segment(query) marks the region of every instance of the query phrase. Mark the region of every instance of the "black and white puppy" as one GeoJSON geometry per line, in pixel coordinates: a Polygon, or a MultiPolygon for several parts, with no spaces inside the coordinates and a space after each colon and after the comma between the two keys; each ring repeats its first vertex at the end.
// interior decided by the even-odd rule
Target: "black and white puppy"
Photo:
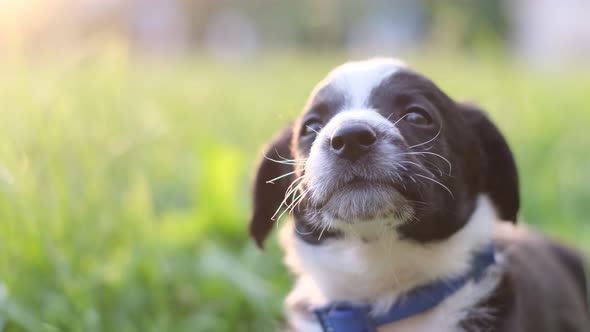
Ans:
{"type": "Polygon", "coordinates": [[[301,117],[281,133],[268,148],[258,170],[254,185],[254,213],[250,226],[251,234],[260,247],[282,213],[292,213],[293,221],[285,224],[281,233],[281,241],[286,251],[286,262],[298,279],[286,302],[287,329],[297,331],[590,331],[587,309],[584,270],[576,254],[515,224],[519,207],[518,176],[513,156],[502,134],[478,107],[454,102],[432,82],[394,59],[374,59],[366,61],[347,63],[334,69],[314,90],[301,117]]]}

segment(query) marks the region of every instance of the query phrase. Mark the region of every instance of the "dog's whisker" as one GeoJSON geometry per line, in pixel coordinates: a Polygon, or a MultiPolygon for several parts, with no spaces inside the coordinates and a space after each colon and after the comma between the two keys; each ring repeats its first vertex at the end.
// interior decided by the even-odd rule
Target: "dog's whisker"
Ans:
{"type": "Polygon", "coordinates": [[[307,190],[298,201],[296,205],[291,209],[291,212],[296,208],[301,205],[301,203],[307,194],[308,194],[309,190],[307,190]]]}
{"type": "Polygon", "coordinates": [[[298,196],[295,196],[290,204],[286,207],[286,211],[290,214],[293,210],[297,204],[303,197],[305,194],[305,192],[301,192],[298,196]]]}
{"type": "MultiPolygon", "coordinates": [[[[276,220],[275,218],[280,211],[281,209],[286,203],[290,196],[294,195],[296,193],[297,187],[298,186],[293,186],[297,183],[303,180],[305,176],[300,176],[300,177],[294,180],[288,187],[284,198],[275,212],[271,218],[272,221],[276,220]]],[[[280,218],[283,214],[282,213],[279,217],[280,220],[280,218]]]]}
{"type": "MultiPolygon", "coordinates": [[[[432,170],[423,165],[413,162],[409,160],[402,160],[397,163],[403,163],[410,164],[422,169],[431,175],[435,176],[434,175],[432,172],[432,170]]],[[[423,160],[423,162],[425,162],[431,165],[438,171],[440,177],[441,176],[442,177],[444,173],[437,165],[427,160],[423,160]]]]}
{"type": "Polygon", "coordinates": [[[284,205],[287,207],[286,203],[289,198],[290,197],[296,193],[296,191],[294,190],[292,190],[285,195],[285,197],[275,212],[271,218],[271,221],[276,221],[280,219],[284,213],[284,212],[279,215],[278,218],[276,217],[279,213],[284,205]]]}
{"type": "Polygon", "coordinates": [[[328,226],[328,224],[326,224],[322,229],[322,230],[319,235],[318,237],[318,241],[320,241],[322,236],[324,232],[328,226]]]}
{"type": "Polygon", "coordinates": [[[293,160],[279,160],[271,158],[267,156],[264,156],[264,158],[268,160],[279,164],[290,165],[305,165],[305,162],[301,162],[293,160]]]}
{"type": "Polygon", "coordinates": [[[302,183],[302,180],[306,177],[302,176],[296,179],[288,186],[286,191],[286,195],[289,193],[302,183]]]}
{"type": "MultiPolygon", "coordinates": [[[[438,172],[440,177],[442,177],[444,174],[444,172],[435,164],[427,160],[423,160],[423,162],[425,162],[433,166],[438,172]]],[[[431,169],[429,168],[428,168],[429,170],[431,169]]]]}
{"type": "Polygon", "coordinates": [[[305,196],[310,190],[311,189],[306,189],[308,190],[303,191],[300,195],[295,198],[290,206],[289,213],[293,213],[292,212],[296,207],[300,205],[300,204],[305,197],[305,196]]]}
{"type": "MultiPolygon", "coordinates": [[[[394,121],[393,126],[397,125],[397,123],[398,123],[402,120],[411,113],[406,113],[395,122],[394,121]]],[[[389,120],[389,117],[388,118],[389,120]]]]}
{"type": "Polygon", "coordinates": [[[405,199],[406,202],[413,203],[417,204],[428,205],[427,203],[422,201],[414,200],[405,199]]]}
{"type": "MultiPolygon", "coordinates": [[[[306,128],[316,133],[317,134],[319,134],[319,132],[311,127],[312,126],[306,125],[306,128]]],[[[322,129],[320,126],[320,130],[322,129]]]]}
{"type": "Polygon", "coordinates": [[[404,166],[399,163],[397,163],[396,166],[397,166],[405,170],[405,171],[409,171],[409,170],[408,168],[404,166]]]}
{"type": "Polygon", "coordinates": [[[308,232],[302,232],[295,226],[294,228],[296,233],[300,234],[301,235],[309,235],[313,233],[314,232],[313,228],[308,232]]]}
{"type": "Polygon", "coordinates": [[[444,157],[437,153],[425,151],[418,151],[414,152],[405,152],[398,154],[401,155],[431,155],[440,158],[445,161],[448,165],[449,166],[449,170],[448,174],[450,175],[452,172],[452,165],[450,161],[444,157]]]}
{"type": "MultiPolygon", "coordinates": [[[[305,191],[296,196],[293,193],[293,199],[290,204],[286,206],[284,210],[279,216],[277,219],[280,220],[283,215],[288,212],[289,214],[292,213],[293,209],[302,201],[307,192],[309,192],[309,189],[305,191]]],[[[296,193],[297,188],[295,187],[291,192],[296,193]]]]}
{"type": "Polygon", "coordinates": [[[304,158],[300,159],[291,159],[284,157],[275,149],[275,151],[278,157],[282,159],[282,160],[289,161],[299,161],[304,162],[308,159],[304,158]]]}
{"type": "Polygon", "coordinates": [[[404,163],[416,166],[419,170],[422,170],[429,174],[432,174],[432,172],[426,167],[425,166],[411,161],[404,160],[399,162],[400,163],[404,163]]]}
{"type": "Polygon", "coordinates": [[[452,192],[447,186],[440,182],[432,178],[425,176],[424,176],[420,174],[414,174],[417,176],[431,181],[438,184],[439,185],[445,189],[451,196],[454,200],[454,196],[452,192]]]}
{"type": "Polygon", "coordinates": [[[264,158],[270,161],[281,164],[290,165],[305,165],[307,159],[290,159],[283,157],[275,148],[275,152],[279,159],[272,158],[267,155],[264,155],[264,158]]]}
{"type": "Polygon", "coordinates": [[[274,178],[270,180],[266,181],[266,183],[271,184],[275,184],[274,180],[275,181],[284,178],[296,173],[298,171],[292,171],[290,172],[289,172],[274,178]]]}
{"type": "MultiPolygon", "coordinates": [[[[403,160],[398,162],[399,163],[404,163],[413,165],[427,173],[429,175],[435,176],[434,175],[430,169],[423,165],[410,161],[406,160],[403,160]]],[[[431,164],[437,169],[441,176],[443,175],[442,171],[435,165],[429,162],[429,164],[431,164]]]]}
{"type": "Polygon", "coordinates": [[[281,214],[278,216],[277,220],[280,220],[285,213],[289,212],[290,207],[292,206],[294,202],[292,200],[291,204],[287,205],[281,214]]]}
{"type": "Polygon", "coordinates": [[[437,133],[434,137],[429,140],[422,143],[418,144],[408,147],[408,149],[412,149],[420,146],[428,144],[432,142],[437,138],[438,138],[442,131],[442,125],[441,125],[437,133]]]}
{"type": "Polygon", "coordinates": [[[424,166],[417,163],[410,161],[406,160],[402,160],[398,162],[398,163],[402,164],[400,163],[405,163],[410,164],[416,166],[420,168],[424,168],[422,167],[424,166]]]}

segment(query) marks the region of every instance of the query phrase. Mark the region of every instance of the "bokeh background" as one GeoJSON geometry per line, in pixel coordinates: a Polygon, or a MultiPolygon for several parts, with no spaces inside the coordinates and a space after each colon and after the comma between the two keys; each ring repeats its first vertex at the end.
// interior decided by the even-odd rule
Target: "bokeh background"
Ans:
{"type": "Polygon", "coordinates": [[[262,254],[246,237],[252,174],[264,143],[298,114],[314,84],[333,67],[349,59],[360,59],[377,55],[401,57],[414,68],[426,74],[454,98],[475,101],[485,108],[507,137],[515,153],[521,176],[523,198],[521,220],[590,255],[590,2],[583,0],[430,1],[422,0],[368,1],[304,0],[298,1],[138,0],[0,0],[0,331],[272,331],[280,324],[281,302],[290,285],[275,238],[262,254]]]}

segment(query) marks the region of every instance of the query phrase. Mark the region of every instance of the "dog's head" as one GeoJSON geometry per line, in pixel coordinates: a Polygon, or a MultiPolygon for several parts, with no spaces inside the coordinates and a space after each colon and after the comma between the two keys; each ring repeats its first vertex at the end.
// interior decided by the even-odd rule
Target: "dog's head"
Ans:
{"type": "Polygon", "coordinates": [[[504,138],[483,112],[474,106],[454,102],[431,81],[393,59],[374,59],[369,61],[348,63],[336,68],[316,87],[299,119],[287,128],[272,142],[260,164],[254,185],[254,213],[250,226],[251,235],[261,247],[281,212],[288,209],[294,216],[298,233],[304,240],[314,243],[354,230],[354,225],[379,222],[403,238],[420,242],[436,241],[449,237],[465,225],[474,211],[478,195],[483,193],[488,195],[500,219],[515,222],[519,206],[517,171],[511,152],[504,138]]]}

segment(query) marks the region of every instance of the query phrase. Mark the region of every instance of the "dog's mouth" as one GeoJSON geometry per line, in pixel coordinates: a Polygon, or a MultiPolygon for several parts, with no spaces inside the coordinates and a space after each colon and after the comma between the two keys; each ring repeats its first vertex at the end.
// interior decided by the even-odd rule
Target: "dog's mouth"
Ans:
{"type": "Polygon", "coordinates": [[[354,175],[350,179],[341,181],[332,186],[329,191],[329,195],[323,201],[327,203],[335,198],[336,194],[344,194],[358,197],[359,193],[369,193],[372,191],[381,191],[383,190],[395,192],[401,191],[402,184],[391,179],[381,178],[371,178],[354,175]]]}
{"type": "Polygon", "coordinates": [[[339,187],[340,190],[350,189],[352,190],[359,189],[364,189],[368,187],[382,186],[386,186],[390,187],[395,190],[398,190],[394,182],[390,180],[380,179],[368,179],[363,177],[357,176],[353,176],[352,180],[348,181],[339,187]]]}
{"type": "Polygon", "coordinates": [[[328,190],[329,194],[319,204],[315,204],[315,208],[324,215],[332,219],[342,220],[347,222],[373,220],[379,218],[386,218],[399,215],[399,210],[405,208],[404,199],[401,188],[401,184],[389,179],[371,179],[359,176],[355,176],[349,180],[338,183],[328,190]]]}
{"type": "Polygon", "coordinates": [[[380,179],[368,179],[360,177],[354,177],[352,180],[345,182],[334,188],[326,200],[326,204],[335,199],[342,199],[342,196],[349,196],[348,202],[360,204],[366,204],[367,197],[372,197],[372,199],[377,201],[385,199],[384,194],[389,193],[399,193],[398,186],[396,183],[390,180],[380,179]]]}

